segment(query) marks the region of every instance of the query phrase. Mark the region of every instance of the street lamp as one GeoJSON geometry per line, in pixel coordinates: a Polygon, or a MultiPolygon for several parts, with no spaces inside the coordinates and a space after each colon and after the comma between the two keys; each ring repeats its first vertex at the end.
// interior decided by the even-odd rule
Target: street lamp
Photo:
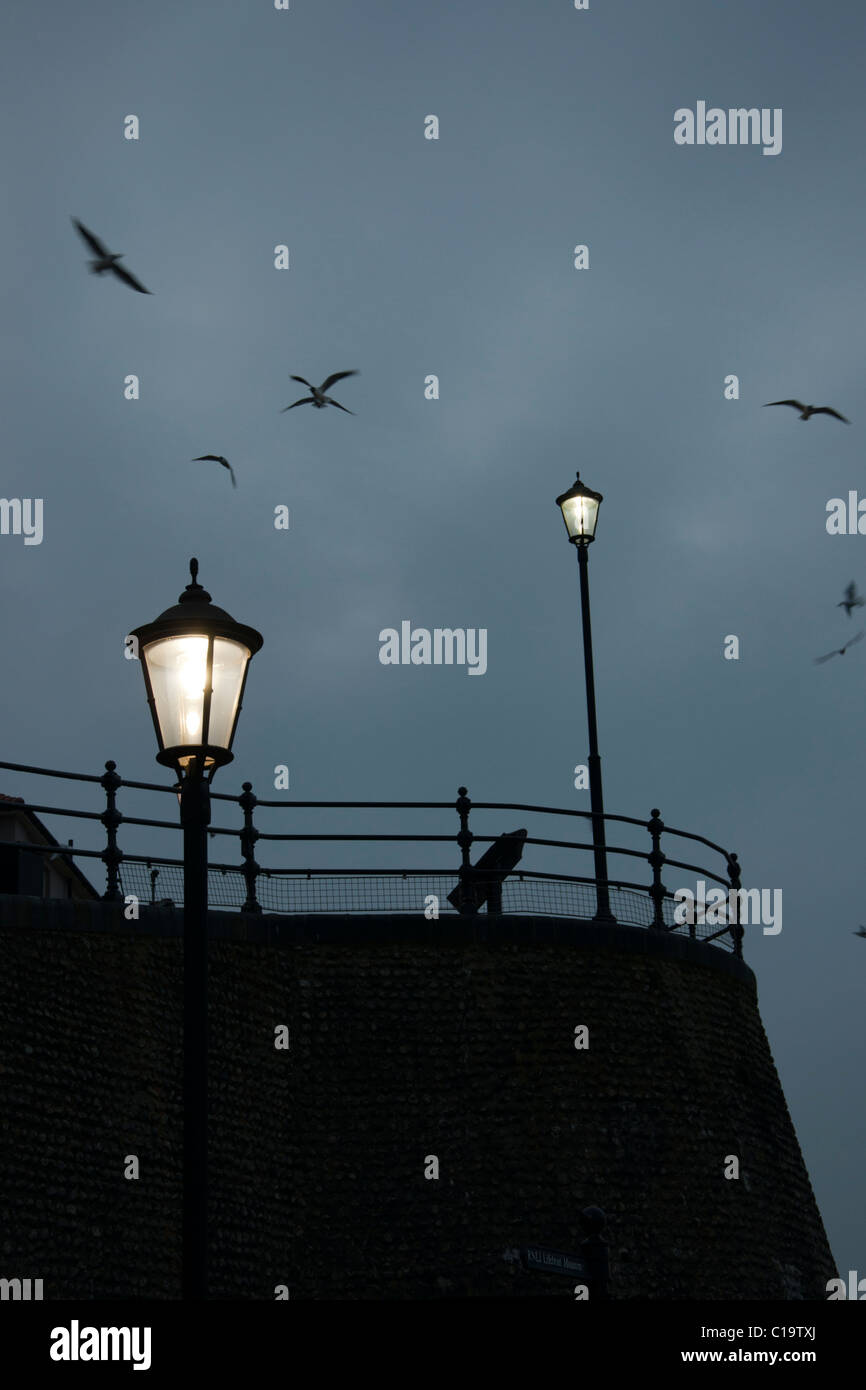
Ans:
{"type": "Polygon", "coordinates": [[[601,762],[598,749],[588,579],[588,548],[594,539],[602,495],[586,487],[581,481],[578,472],[575,484],[555,500],[561,509],[569,538],[578,551],[589,744],[588,766],[590,787],[597,908],[594,920],[615,921],[609,903],[601,769],[601,762]]]}
{"type": "Polygon", "coordinates": [[[183,1299],[205,1299],[207,1294],[207,827],[210,822],[209,785],[217,768],[233,760],[231,746],[238,720],[249,661],[264,642],[258,631],[234,621],[197,582],[198,561],[190,560],[191,580],[176,605],[129,634],[137,639],[146,689],[159,747],[157,762],[175,769],[180,780],[180,818],[184,834],[184,1046],[183,1299]]]}

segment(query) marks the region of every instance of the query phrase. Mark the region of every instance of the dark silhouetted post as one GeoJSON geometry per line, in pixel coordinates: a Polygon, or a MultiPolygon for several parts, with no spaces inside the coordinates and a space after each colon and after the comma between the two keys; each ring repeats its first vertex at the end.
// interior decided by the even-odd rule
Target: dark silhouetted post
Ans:
{"type": "Polygon", "coordinates": [[[470,882],[472,871],[469,857],[473,836],[468,826],[468,820],[471,804],[466,787],[462,786],[458,788],[458,796],[456,807],[460,820],[460,829],[456,838],[461,852],[461,866],[459,872],[461,890],[459,912],[468,913],[472,911],[470,904],[470,882]]]}
{"type": "Polygon", "coordinates": [[[660,847],[660,839],[664,826],[658,808],[653,808],[647,827],[652,838],[652,850],[647,859],[653,871],[653,881],[649,891],[654,905],[654,913],[653,928],[664,929],[663,905],[665,892],[661,877],[661,870],[666,858],[660,847]]]}
{"type": "Polygon", "coordinates": [[[593,1205],[583,1209],[581,1216],[581,1224],[587,1234],[580,1244],[580,1249],[587,1266],[590,1300],[606,1300],[609,1296],[609,1263],[608,1242],[602,1233],[606,1225],[606,1216],[603,1210],[593,1205]]]}
{"type": "MultiPolygon", "coordinates": [[[[231,748],[241,707],[249,661],[262,645],[262,635],[212,604],[211,595],[198,584],[198,560],[190,560],[191,580],[175,605],[129,634],[137,639],[148,700],[159,745],[158,763],[174,768],[180,780],[180,813],[184,842],[184,1052],[183,1075],[184,1131],[183,1180],[183,1297],[189,1301],[207,1298],[207,986],[208,940],[207,827],[210,822],[210,783],[216,770],[232,760],[231,748]]],[[[253,845],[251,814],[255,799],[246,783],[245,830],[247,849],[253,845]]]]}
{"type": "Polygon", "coordinates": [[[124,856],[117,846],[117,827],[121,824],[123,817],[116,807],[116,791],[123,781],[116,772],[116,763],[109,759],[105,764],[106,770],[100,780],[106,794],[106,810],[100,818],[106,830],[107,846],[101,857],[106,866],[107,874],[107,887],[103,896],[105,900],[114,901],[123,898],[119,886],[118,867],[124,856]]]}
{"type": "Polygon", "coordinates": [[[190,765],[182,781],[180,809],[184,849],[184,950],[183,1017],[184,1056],[183,1075],[184,1137],[183,1152],[183,1299],[201,1300],[207,1297],[207,1198],[208,1026],[207,993],[208,944],[207,927],[207,827],[210,822],[210,794],[199,759],[190,765]]]}
{"type": "MultiPolygon", "coordinates": [[[[728,857],[728,868],[730,884],[730,895],[736,894],[734,900],[737,904],[737,921],[729,926],[733,942],[735,955],[742,960],[743,954],[744,929],[739,920],[739,912],[740,900],[739,893],[741,886],[741,867],[736,853],[731,853],[728,857]]],[[[729,896],[729,904],[732,897],[729,896]]]]}
{"type": "Polygon", "coordinates": [[[246,884],[246,897],[243,907],[243,912],[261,913],[262,909],[257,900],[256,885],[260,869],[255,857],[255,845],[260,835],[253,823],[253,811],[257,801],[250,782],[243,782],[243,794],[239,799],[239,803],[244,813],[244,827],[241,837],[241,845],[243,860],[243,872],[246,884]]]}
{"type": "Polygon", "coordinates": [[[610,908],[607,874],[605,828],[603,816],[603,803],[601,763],[598,747],[588,580],[588,566],[587,545],[578,547],[581,596],[581,605],[589,743],[588,763],[593,831],[594,859],[597,894],[597,919],[614,920],[610,908]]]}
{"type": "Polygon", "coordinates": [[[597,908],[594,920],[615,921],[610,908],[607,872],[601,767],[598,745],[588,579],[588,547],[593,542],[602,495],[593,491],[580,482],[579,472],[574,486],[555,500],[561,509],[570,540],[578,549],[589,746],[588,764],[590,787],[597,908]]]}

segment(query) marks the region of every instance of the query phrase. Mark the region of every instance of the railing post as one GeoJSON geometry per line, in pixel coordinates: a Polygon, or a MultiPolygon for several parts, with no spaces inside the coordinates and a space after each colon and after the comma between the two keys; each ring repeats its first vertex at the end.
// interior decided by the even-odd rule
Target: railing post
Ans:
{"type": "Polygon", "coordinates": [[[469,856],[473,836],[468,827],[468,818],[472,803],[468,796],[466,787],[460,786],[458,790],[458,798],[455,805],[460,819],[460,830],[456,838],[461,852],[461,866],[459,872],[460,884],[462,891],[460,895],[461,913],[470,913],[472,897],[470,887],[472,872],[469,856]]]}
{"type": "MultiPolygon", "coordinates": [[[[740,903],[739,891],[741,886],[741,868],[736,854],[732,853],[727,858],[731,894],[737,893],[736,901],[738,910],[740,903]]],[[[743,950],[744,928],[737,919],[736,923],[731,923],[730,932],[734,945],[734,953],[738,958],[743,959],[743,950]]],[[[729,906],[731,900],[729,895],[729,906]]]]}
{"type": "Polygon", "coordinates": [[[659,808],[653,808],[647,828],[652,838],[652,850],[647,857],[653,873],[653,881],[649,890],[654,906],[653,928],[665,929],[663,906],[666,891],[661,878],[661,869],[667,858],[660,848],[660,838],[664,828],[664,823],[660,818],[659,808]]]}
{"type": "Polygon", "coordinates": [[[117,828],[122,822],[123,816],[116,808],[116,790],[122,783],[122,778],[116,774],[116,763],[109,759],[105,764],[106,771],[99,780],[106,793],[107,808],[100,818],[106,830],[107,845],[101,856],[107,870],[107,887],[103,896],[103,900],[116,901],[123,897],[120,890],[118,868],[124,856],[117,846],[117,828]]]}
{"type": "Polygon", "coordinates": [[[257,799],[252,791],[252,783],[244,782],[242,795],[238,799],[244,814],[244,826],[241,836],[241,849],[244,860],[243,871],[246,884],[246,898],[242,911],[252,913],[261,913],[262,909],[257,900],[256,883],[260,868],[255,858],[255,845],[259,837],[259,833],[253,823],[253,810],[257,803],[257,799]]]}

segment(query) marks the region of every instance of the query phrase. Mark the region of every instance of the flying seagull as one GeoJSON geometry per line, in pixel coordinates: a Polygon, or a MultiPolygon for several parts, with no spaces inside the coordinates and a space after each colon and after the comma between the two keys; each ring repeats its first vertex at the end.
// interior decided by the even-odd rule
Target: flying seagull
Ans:
{"type": "Polygon", "coordinates": [[[861,640],[866,633],[866,629],[861,629],[858,633],[853,636],[841,649],[837,649],[814,660],[817,665],[825,662],[837,654],[841,655],[845,654],[846,649],[860,640],[861,640]]]}
{"type": "Polygon", "coordinates": [[[191,461],[216,461],[229,471],[232,481],[234,487],[236,487],[236,479],[232,468],[228,461],[222,456],[210,455],[199,456],[191,461]]]}
{"type": "Polygon", "coordinates": [[[858,936],[866,938],[866,929],[861,925],[858,930],[852,933],[858,936]]]}
{"type": "Polygon", "coordinates": [[[836,605],[844,608],[848,617],[851,618],[851,610],[856,606],[863,606],[866,601],[863,597],[857,594],[855,584],[853,581],[846,587],[845,594],[845,598],[840,603],[836,605]]]}
{"type": "Polygon", "coordinates": [[[110,253],[102,242],[78,220],[72,217],[73,223],[86,243],[95,254],[96,259],[90,261],[91,272],[101,274],[109,270],[136,291],[146,294],[151,293],[127,270],[118,264],[123,253],[110,253]]]}
{"type": "Polygon", "coordinates": [[[299,376],[292,375],[291,379],[305,385],[312,392],[311,396],[301,398],[283,409],[280,414],[299,405],[309,403],[320,409],[332,404],[346,413],[355,414],[324,393],[339,380],[358,374],[356,370],[352,370],[333,374],[327,377],[320,387],[314,387],[305,379],[299,376]]]}
{"type": "Polygon", "coordinates": [[[817,407],[810,405],[806,405],[795,399],[789,399],[768,403],[764,406],[788,405],[800,411],[800,419],[806,421],[812,416],[818,414],[827,414],[849,425],[849,420],[834,409],[829,407],[817,407]]]}

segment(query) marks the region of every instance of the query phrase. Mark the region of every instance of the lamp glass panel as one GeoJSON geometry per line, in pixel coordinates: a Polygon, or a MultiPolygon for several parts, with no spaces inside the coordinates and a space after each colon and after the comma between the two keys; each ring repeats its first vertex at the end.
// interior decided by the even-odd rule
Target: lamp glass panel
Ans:
{"type": "Polygon", "coordinates": [[[205,636],[191,635],[159,639],[146,645],[143,651],[148,670],[163,748],[200,742],[202,735],[204,692],[206,680],[208,640],[205,636]]]}
{"type": "Polygon", "coordinates": [[[214,641],[213,676],[213,691],[210,713],[208,744],[229,750],[237,714],[247,664],[251,656],[250,649],[240,642],[217,636],[214,641]]]}
{"type": "Polygon", "coordinates": [[[594,535],[597,519],[599,503],[597,499],[583,495],[578,495],[565,500],[561,505],[569,537],[584,537],[590,540],[594,535]]]}

